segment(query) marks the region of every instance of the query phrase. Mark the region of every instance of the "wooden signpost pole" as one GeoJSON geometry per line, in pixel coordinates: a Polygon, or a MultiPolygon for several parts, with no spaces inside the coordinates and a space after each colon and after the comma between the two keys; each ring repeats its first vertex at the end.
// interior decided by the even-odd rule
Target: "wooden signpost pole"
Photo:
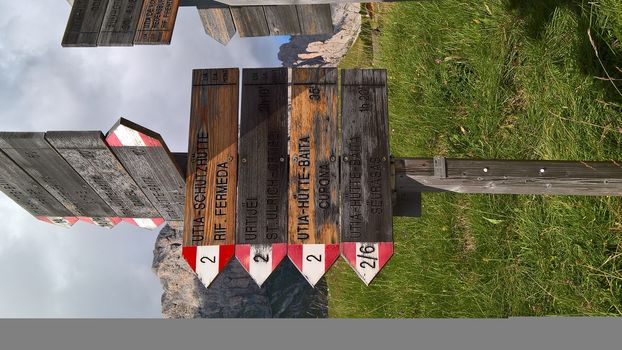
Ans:
{"type": "Polygon", "coordinates": [[[239,73],[239,69],[207,69],[193,71],[193,81],[189,141],[189,155],[186,179],[186,202],[184,218],[184,236],[182,253],[189,265],[197,274],[206,287],[210,285],[219,273],[234,255],[236,211],[237,162],[239,73]]]}

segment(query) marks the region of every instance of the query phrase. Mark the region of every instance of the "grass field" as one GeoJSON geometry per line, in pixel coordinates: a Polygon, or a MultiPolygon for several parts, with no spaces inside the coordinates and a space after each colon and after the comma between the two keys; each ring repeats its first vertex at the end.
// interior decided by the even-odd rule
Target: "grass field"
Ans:
{"type": "MultiPolygon", "coordinates": [[[[597,1],[540,1],[514,0],[466,1],[435,0],[384,5],[377,9],[374,21],[365,20],[362,35],[343,62],[342,67],[380,67],[388,69],[391,152],[396,156],[529,159],[622,160],[622,80],[622,61],[622,2],[617,0],[597,1]],[[372,56],[372,27],[379,23],[378,49],[372,56]]],[[[496,317],[542,315],[622,315],[622,199],[613,197],[424,194],[422,218],[394,218],[395,255],[371,286],[365,287],[348,265],[342,260],[328,273],[330,317],[496,317]]]]}

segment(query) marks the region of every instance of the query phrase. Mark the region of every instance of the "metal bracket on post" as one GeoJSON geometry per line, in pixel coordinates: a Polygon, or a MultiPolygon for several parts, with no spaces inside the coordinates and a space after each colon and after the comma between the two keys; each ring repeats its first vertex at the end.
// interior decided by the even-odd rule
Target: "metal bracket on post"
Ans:
{"type": "Polygon", "coordinates": [[[447,178],[446,161],[445,157],[441,156],[435,156],[433,160],[434,166],[434,176],[437,178],[447,178]]]}

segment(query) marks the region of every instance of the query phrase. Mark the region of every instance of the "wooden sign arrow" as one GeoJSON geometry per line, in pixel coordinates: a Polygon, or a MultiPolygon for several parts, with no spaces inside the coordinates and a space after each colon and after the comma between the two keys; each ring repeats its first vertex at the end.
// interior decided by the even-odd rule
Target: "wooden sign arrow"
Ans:
{"type": "Polygon", "coordinates": [[[288,255],[290,259],[313,287],[339,257],[339,236],[338,232],[339,212],[339,203],[338,190],[339,186],[338,137],[337,90],[337,68],[312,69],[308,68],[292,69],[292,99],[290,132],[289,215],[289,238],[288,255]]]}
{"type": "Polygon", "coordinates": [[[243,69],[242,105],[239,150],[236,253],[236,257],[260,287],[287,254],[287,190],[288,84],[287,68],[275,68],[273,69],[243,69]]]}
{"type": "Polygon", "coordinates": [[[187,174],[186,179],[186,198],[184,218],[184,236],[182,253],[189,265],[196,273],[207,288],[234,255],[236,211],[236,186],[237,164],[239,69],[207,69],[193,71],[192,104],[191,109],[187,174]]]}
{"type": "Polygon", "coordinates": [[[388,134],[388,122],[386,80],[386,71],[375,69],[343,69],[342,74],[341,85],[342,103],[342,146],[343,150],[341,168],[342,203],[341,220],[342,224],[341,237],[342,255],[366,284],[370,283],[393,254],[391,189],[390,182],[390,164],[388,134]]]}

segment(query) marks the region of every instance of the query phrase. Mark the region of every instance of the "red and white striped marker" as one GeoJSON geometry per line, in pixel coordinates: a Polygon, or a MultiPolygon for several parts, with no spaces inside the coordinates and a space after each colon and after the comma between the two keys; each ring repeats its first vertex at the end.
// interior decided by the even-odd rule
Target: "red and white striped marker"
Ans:
{"type": "Polygon", "coordinates": [[[100,217],[79,217],[80,221],[99,226],[100,227],[108,229],[111,229],[121,222],[121,218],[115,217],[110,218],[100,217]]]}
{"type": "Polygon", "coordinates": [[[213,245],[211,246],[186,246],[182,248],[182,255],[192,269],[197,275],[206,288],[209,287],[216,277],[224,268],[234,255],[235,245],[213,245]]]}
{"type": "Polygon", "coordinates": [[[342,256],[347,260],[350,265],[364,282],[369,285],[393,254],[393,242],[341,242],[342,256]]]}
{"type": "Polygon", "coordinates": [[[314,287],[320,279],[330,268],[339,256],[339,244],[295,244],[293,245],[288,245],[288,254],[289,258],[310,284],[310,285],[314,287]]]}
{"type": "Polygon", "coordinates": [[[72,227],[79,219],[76,217],[54,217],[36,216],[36,219],[48,223],[63,227],[68,228],[72,227]]]}
{"type": "Polygon", "coordinates": [[[162,218],[123,218],[122,220],[132,225],[151,230],[155,229],[165,222],[166,221],[162,218]]]}
{"type": "Polygon", "coordinates": [[[130,146],[155,147],[162,147],[161,143],[157,140],[142,133],[132,129],[124,125],[119,124],[116,128],[109,133],[106,138],[106,142],[109,146],[114,147],[130,146]]]}
{"type": "Polygon", "coordinates": [[[236,257],[260,288],[263,284],[272,273],[287,254],[287,243],[279,243],[277,244],[238,244],[235,249],[236,257]]]}

